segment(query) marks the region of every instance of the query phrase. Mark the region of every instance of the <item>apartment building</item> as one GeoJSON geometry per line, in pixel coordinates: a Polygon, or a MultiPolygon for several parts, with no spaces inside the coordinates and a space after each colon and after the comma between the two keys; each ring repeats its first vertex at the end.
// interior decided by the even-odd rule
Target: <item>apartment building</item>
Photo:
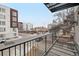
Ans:
{"type": "Polygon", "coordinates": [[[4,39],[2,38],[8,39],[13,38],[18,36],[18,11],[16,10],[3,5],[0,5],[0,38],[4,39]]]}
{"type": "Polygon", "coordinates": [[[18,22],[18,31],[21,32],[23,31],[23,22],[18,22]]]}
{"type": "Polygon", "coordinates": [[[31,31],[33,27],[34,26],[30,23],[23,23],[23,31],[31,31]]]}
{"type": "Polygon", "coordinates": [[[33,24],[29,23],[26,24],[27,28],[28,31],[32,31],[33,28],[33,24]]]}
{"type": "Polygon", "coordinates": [[[27,27],[26,23],[23,23],[23,31],[27,31],[27,27]]]}

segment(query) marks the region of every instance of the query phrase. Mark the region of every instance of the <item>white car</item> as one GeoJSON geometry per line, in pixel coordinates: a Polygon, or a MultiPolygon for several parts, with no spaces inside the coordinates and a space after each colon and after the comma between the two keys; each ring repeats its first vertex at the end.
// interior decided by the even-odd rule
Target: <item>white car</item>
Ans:
{"type": "Polygon", "coordinates": [[[0,43],[4,43],[6,40],[7,39],[1,38],[0,39],[0,43]]]}

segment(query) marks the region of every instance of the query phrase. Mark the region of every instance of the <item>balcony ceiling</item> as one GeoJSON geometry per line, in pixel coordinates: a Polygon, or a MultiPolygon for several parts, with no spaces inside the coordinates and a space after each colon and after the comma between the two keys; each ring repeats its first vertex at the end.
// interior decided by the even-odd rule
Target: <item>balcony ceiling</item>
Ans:
{"type": "Polygon", "coordinates": [[[72,7],[79,5],[79,3],[44,3],[45,5],[52,13],[58,11],[72,7]]]}

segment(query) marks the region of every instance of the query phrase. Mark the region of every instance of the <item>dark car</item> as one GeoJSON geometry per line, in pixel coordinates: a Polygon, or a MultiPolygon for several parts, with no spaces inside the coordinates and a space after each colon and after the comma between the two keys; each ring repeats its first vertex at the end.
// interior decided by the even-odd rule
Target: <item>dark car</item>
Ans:
{"type": "Polygon", "coordinates": [[[40,37],[35,41],[38,42],[39,42],[43,40],[43,39],[44,38],[40,37]]]}

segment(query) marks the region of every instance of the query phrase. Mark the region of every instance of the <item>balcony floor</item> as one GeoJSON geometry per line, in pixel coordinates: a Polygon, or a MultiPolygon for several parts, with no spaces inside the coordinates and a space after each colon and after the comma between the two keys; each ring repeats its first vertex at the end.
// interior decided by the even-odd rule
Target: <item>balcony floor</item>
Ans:
{"type": "Polygon", "coordinates": [[[47,56],[75,56],[75,53],[73,53],[77,51],[75,49],[71,49],[75,47],[71,47],[70,45],[70,47],[66,45],[63,45],[59,43],[56,43],[48,53],[47,56]]]}

